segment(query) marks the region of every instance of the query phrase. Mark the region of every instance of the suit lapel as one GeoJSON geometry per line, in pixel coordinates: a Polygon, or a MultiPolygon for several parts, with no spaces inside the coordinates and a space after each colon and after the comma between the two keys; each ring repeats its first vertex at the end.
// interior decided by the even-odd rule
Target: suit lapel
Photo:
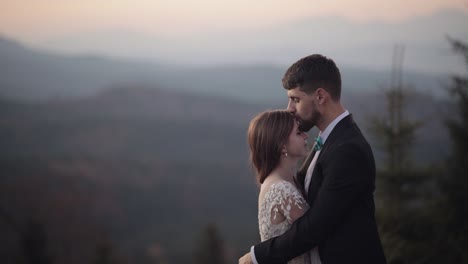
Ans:
{"type": "Polygon", "coordinates": [[[354,124],[354,121],[351,114],[349,114],[349,115],[345,117],[337,123],[333,130],[331,132],[322,148],[320,155],[320,156],[324,156],[322,154],[326,153],[330,146],[336,141],[340,140],[340,137],[342,134],[346,129],[354,124]]]}
{"type": "MultiPolygon", "coordinates": [[[[346,129],[354,124],[354,122],[351,114],[350,114],[344,118],[339,122],[336,125],[329,135],[322,148],[317,159],[314,169],[312,172],[312,178],[309,187],[308,194],[308,198],[313,197],[317,194],[312,194],[311,191],[314,188],[311,188],[314,183],[321,182],[321,179],[317,179],[318,175],[314,175],[316,171],[317,167],[321,160],[324,155],[327,151],[336,141],[340,140],[340,137],[346,129]]],[[[304,162],[298,172],[298,176],[302,177],[301,182],[301,187],[305,190],[304,182],[306,175],[307,171],[314,156],[316,152],[314,149],[304,162]]]]}

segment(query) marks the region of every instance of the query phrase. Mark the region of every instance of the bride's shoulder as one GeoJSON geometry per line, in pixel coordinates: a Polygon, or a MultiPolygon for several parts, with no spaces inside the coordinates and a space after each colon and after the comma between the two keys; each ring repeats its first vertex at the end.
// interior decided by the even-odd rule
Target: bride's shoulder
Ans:
{"type": "Polygon", "coordinates": [[[276,193],[284,191],[285,192],[290,192],[297,191],[297,190],[296,186],[292,183],[286,180],[279,178],[273,178],[269,180],[268,177],[261,186],[261,193],[267,194],[266,193],[274,192],[276,193]]]}
{"type": "Polygon", "coordinates": [[[303,214],[306,209],[308,208],[305,200],[299,190],[293,183],[283,179],[264,182],[265,186],[262,185],[262,188],[259,199],[259,207],[261,212],[271,212],[273,218],[271,219],[272,223],[279,223],[287,220],[288,223],[292,223],[296,219],[303,214]],[[277,214],[281,215],[282,217],[277,218],[277,214]]]}

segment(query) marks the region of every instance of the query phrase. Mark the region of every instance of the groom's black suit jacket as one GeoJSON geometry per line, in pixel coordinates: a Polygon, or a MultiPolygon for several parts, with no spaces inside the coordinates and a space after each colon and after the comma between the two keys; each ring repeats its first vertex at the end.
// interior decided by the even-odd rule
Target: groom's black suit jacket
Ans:
{"type": "MultiPolygon", "coordinates": [[[[255,246],[255,257],[260,264],[266,264],[285,263],[289,260],[318,246],[322,264],[360,263],[379,264],[386,262],[378,232],[374,214],[375,209],[373,195],[375,188],[375,177],[376,171],[374,158],[370,146],[353,120],[350,114],[335,126],[322,148],[315,166],[306,199],[311,208],[300,218],[295,221],[289,230],[282,235],[263,242],[255,246]]],[[[307,170],[315,153],[314,150],[307,158],[298,172],[297,179],[303,188],[307,170]]]]}

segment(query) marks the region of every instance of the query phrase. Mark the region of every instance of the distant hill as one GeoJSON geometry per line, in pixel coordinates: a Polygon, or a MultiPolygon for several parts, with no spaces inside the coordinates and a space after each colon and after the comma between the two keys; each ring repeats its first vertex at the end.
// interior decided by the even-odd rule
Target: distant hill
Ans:
{"type": "Polygon", "coordinates": [[[3,96],[20,99],[39,100],[55,97],[83,96],[93,94],[116,83],[143,81],[157,71],[157,65],[148,65],[141,63],[124,62],[101,57],[83,56],[77,57],[63,56],[34,50],[8,39],[0,38],[0,67],[1,71],[0,78],[0,91],[3,96]]]}
{"type": "Polygon", "coordinates": [[[246,144],[245,135],[250,119],[259,112],[269,108],[278,108],[271,105],[248,104],[223,98],[201,96],[165,91],[153,87],[116,87],[103,91],[97,95],[85,97],[64,99],[56,99],[41,103],[19,102],[4,100],[0,103],[0,117],[3,122],[1,126],[4,133],[0,140],[1,151],[0,156],[12,158],[38,155],[53,157],[81,155],[103,158],[109,157],[134,159],[149,156],[160,156],[170,160],[191,160],[195,159],[208,160],[219,159],[224,161],[228,157],[238,161],[240,156],[246,152],[246,144]],[[199,153],[221,153],[231,144],[232,150],[223,156],[199,155],[199,153]]]}
{"type": "MultiPolygon", "coordinates": [[[[142,149],[147,149],[151,145],[139,140],[146,138],[155,143],[154,150],[164,149],[165,136],[182,135],[179,141],[192,147],[187,150],[197,154],[196,146],[205,144],[201,139],[206,136],[206,146],[216,146],[216,151],[222,151],[223,147],[216,143],[211,143],[208,136],[199,131],[201,125],[209,127],[216,127],[220,125],[233,128],[226,132],[243,143],[248,123],[254,115],[267,109],[285,108],[287,101],[285,97],[271,102],[258,102],[244,101],[238,98],[231,99],[217,94],[190,93],[180,90],[165,90],[153,85],[113,85],[103,90],[97,90],[96,94],[54,98],[39,102],[16,101],[6,98],[0,100],[0,117],[4,118],[4,128],[9,132],[4,135],[29,135],[23,139],[17,136],[4,138],[3,152],[1,154],[9,156],[24,151],[40,151],[48,145],[47,141],[41,140],[42,134],[27,131],[43,131],[49,136],[60,133],[53,137],[55,141],[48,147],[51,154],[55,148],[58,153],[76,148],[90,148],[82,153],[95,153],[95,144],[110,141],[111,148],[98,148],[103,153],[120,153],[132,156],[132,152],[125,151],[127,145],[137,146],[142,143],[142,149]],[[138,140],[130,144],[118,138],[99,139],[92,134],[104,131],[120,131],[130,140],[138,140]],[[60,135],[62,130],[86,128],[87,137],[75,132],[60,135]],[[195,132],[198,136],[195,140],[183,135],[182,131],[195,132]],[[27,130],[16,134],[16,127],[27,130]],[[89,141],[76,143],[77,139],[89,141]],[[238,135],[232,134],[233,129],[237,131],[238,135]],[[120,145],[121,150],[112,149],[120,145]],[[152,134],[164,136],[151,137],[152,134]],[[102,128],[102,121],[107,124],[102,128]],[[31,120],[25,123],[21,120],[31,120]],[[30,146],[24,142],[31,142],[30,146]]],[[[436,97],[431,94],[412,89],[407,96],[405,114],[408,119],[422,121],[424,125],[420,130],[415,152],[420,153],[421,148],[437,146],[438,152],[425,151],[414,157],[420,161],[437,159],[438,155],[448,152],[447,137],[443,121],[453,110],[451,104],[446,99],[436,97]]],[[[343,98],[344,105],[349,109],[363,129],[365,134],[369,134],[370,121],[373,117],[385,115],[387,110],[383,91],[358,91],[345,91],[343,98]]],[[[164,154],[173,153],[175,158],[187,152],[180,153],[169,150],[164,154]]]]}
{"type": "MultiPolygon", "coordinates": [[[[29,220],[39,221],[49,237],[47,244],[53,257],[60,263],[90,263],[99,247],[105,246],[124,263],[152,263],[156,262],[189,263],[201,231],[206,224],[215,223],[219,229],[226,246],[231,263],[259,239],[257,227],[257,187],[248,163],[246,132],[249,121],[257,113],[267,108],[276,108],[282,105],[248,103],[244,101],[161,89],[156,86],[130,85],[107,88],[93,95],[67,98],[56,98],[38,102],[15,101],[10,99],[0,99],[0,194],[0,218],[7,214],[18,230],[27,230],[29,220]]],[[[445,158],[449,147],[448,140],[442,121],[448,102],[425,94],[409,94],[406,115],[408,119],[424,121],[424,127],[418,131],[413,158],[419,165],[438,164],[445,158]]],[[[347,96],[344,100],[374,149],[379,165],[382,165],[382,156],[378,149],[379,144],[368,132],[369,121],[374,115],[385,114],[384,95],[366,92],[347,96]]],[[[7,259],[19,251],[19,233],[0,220],[0,230],[6,234],[4,240],[0,240],[0,259],[7,259]]]]}
{"type": "MultiPolygon", "coordinates": [[[[30,103],[0,99],[0,220],[6,214],[20,231],[26,232],[29,220],[39,221],[48,235],[47,245],[56,262],[72,264],[91,263],[97,248],[104,245],[128,263],[149,263],[165,259],[172,263],[190,263],[199,234],[207,224],[214,223],[219,228],[231,260],[259,239],[256,224],[256,187],[254,178],[249,169],[245,134],[249,119],[260,110],[258,106],[217,98],[208,98],[159,90],[155,88],[116,87],[94,96],[30,103]],[[153,247],[159,248],[161,258],[151,259],[148,252],[153,247]]],[[[0,221],[0,230],[8,235],[0,243],[6,250],[0,250],[0,258],[7,259],[18,252],[20,232],[13,230],[0,221]]]]}
{"type": "MultiPolygon", "coordinates": [[[[244,101],[268,103],[277,102],[285,102],[285,92],[281,87],[281,79],[288,66],[254,65],[224,65],[204,67],[167,65],[115,59],[98,56],[68,56],[55,54],[34,49],[5,38],[0,38],[0,96],[20,100],[46,100],[52,98],[80,97],[94,95],[107,88],[117,86],[141,86],[158,87],[163,90],[188,92],[194,94],[208,95],[231,98],[244,101]]],[[[363,70],[341,66],[344,86],[343,90],[347,93],[376,91],[389,84],[390,72],[374,70],[363,70]]],[[[440,94],[440,82],[444,80],[447,76],[425,74],[404,71],[404,81],[413,84],[415,88],[427,93],[440,94]]]]}

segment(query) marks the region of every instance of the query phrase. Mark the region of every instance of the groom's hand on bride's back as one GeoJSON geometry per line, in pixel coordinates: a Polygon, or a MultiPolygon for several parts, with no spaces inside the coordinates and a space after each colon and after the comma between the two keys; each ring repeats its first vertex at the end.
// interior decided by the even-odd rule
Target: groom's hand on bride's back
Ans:
{"type": "Polygon", "coordinates": [[[240,258],[238,263],[241,264],[253,264],[251,257],[251,255],[252,254],[248,253],[246,254],[242,257],[240,258]]]}

